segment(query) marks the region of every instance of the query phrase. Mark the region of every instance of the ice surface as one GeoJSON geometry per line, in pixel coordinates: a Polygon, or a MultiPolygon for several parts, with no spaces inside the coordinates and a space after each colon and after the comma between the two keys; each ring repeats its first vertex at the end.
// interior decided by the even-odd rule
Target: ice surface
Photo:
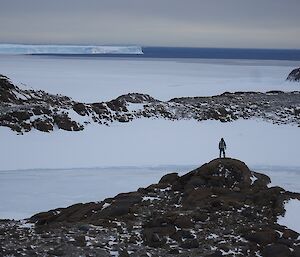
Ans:
{"type": "Polygon", "coordinates": [[[105,46],[83,45],[34,45],[12,44],[0,44],[0,54],[143,54],[142,47],[138,46],[105,46]]]}
{"type": "Polygon", "coordinates": [[[111,127],[96,125],[88,126],[84,131],[71,133],[66,131],[57,130],[51,133],[43,133],[36,131],[32,131],[21,136],[6,128],[0,128],[1,139],[0,158],[1,167],[0,176],[0,218],[22,218],[27,217],[37,212],[81,202],[99,201],[122,192],[131,191],[158,181],[166,173],[178,171],[182,174],[218,156],[218,144],[220,136],[224,137],[228,146],[227,151],[228,156],[245,161],[253,170],[265,173],[271,177],[273,185],[279,185],[291,191],[300,192],[300,166],[297,149],[300,143],[299,128],[295,126],[280,126],[255,120],[239,121],[228,123],[222,123],[215,121],[198,122],[194,121],[175,121],[142,119],[127,123],[115,123],[111,127]],[[96,167],[113,166],[120,168],[97,168],[67,169],[73,167],[96,167]],[[39,168],[65,168],[60,170],[48,170],[39,168]],[[276,145],[281,147],[273,147],[276,138],[276,145]],[[123,166],[137,166],[127,168],[123,166]]]}
{"type": "Polygon", "coordinates": [[[300,166],[300,162],[298,150],[300,144],[299,127],[289,125],[281,126],[255,120],[240,120],[229,123],[222,123],[218,121],[207,121],[199,122],[192,120],[173,121],[158,119],[148,119],[144,118],[127,123],[114,123],[110,126],[94,124],[86,127],[84,131],[74,132],[56,130],[50,133],[44,133],[34,130],[21,136],[7,128],[0,128],[1,141],[0,156],[1,170],[52,168],[72,168],[87,167],[163,165],[167,164],[178,165],[198,165],[215,158],[219,155],[218,144],[221,137],[225,139],[227,146],[227,156],[242,160],[249,165],[269,165],[300,166]]]}
{"type": "MultiPolygon", "coordinates": [[[[13,218],[17,219],[26,218],[38,212],[61,207],[65,207],[80,202],[101,201],[108,197],[112,197],[119,193],[136,190],[140,187],[145,187],[152,183],[157,183],[162,176],[170,172],[177,172],[182,175],[196,167],[191,165],[189,166],[173,166],[141,167],[121,167],[101,168],[79,169],[37,170],[0,171],[0,218],[13,218]]],[[[288,190],[300,192],[300,173],[291,171],[291,175],[286,176],[290,168],[285,167],[268,166],[270,167],[264,167],[263,172],[268,174],[271,178],[274,185],[278,185],[288,190]]],[[[299,219],[295,219],[293,222],[299,226],[299,219]]],[[[297,215],[298,214],[297,210],[293,209],[297,215]]],[[[256,170],[255,166],[251,168],[256,170]]],[[[287,206],[289,211],[289,204],[287,206]]]]}
{"type": "MultiPolygon", "coordinates": [[[[224,137],[228,146],[227,155],[239,159],[271,176],[272,182],[292,191],[300,192],[299,185],[300,160],[298,155],[300,142],[299,127],[284,125],[279,126],[257,120],[241,120],[230,123],[223,123],[215,121],[198,122],[194,121],[176,121],[141,119],[128,123],[114,123],[110,127],[94,124],[79,132],[70,132],[59,130],[49,133],[32,131],[21,136],[6,128],[0,128],[0,203],[0,218],[25,218],[37,212],[81,202],[98,201],[121,192],[130,191],[158,181],[161,176],[175,170],[186,172],[218,156],[218,143],[220,138],[224,137]],[[176,165],[163,169],[161,165],[176,165]],[[137,166],[137,168],[123,168],[125,166],[137,166]],[[183,164],[185,168],[175,168],[183,164]],[[113,166],[122,168],[107,168],[113,166]],[[57,170],[44,170],[48,168],[57,170]],[[154,166],[158,168],[148,168],[154,166]]],[[[94,102],[108,100],[129,92],[147,93],[161,100],[166,100],[173,97],[211,95],[223,93],[225,91],[240,91],[299,90],[299,84],[284,81],[287,75],[294,67],[300,66],[300,62],[275,61],[201,60],[168,59],[160,60],[156,59],[68,58],[37,56],[5,56],[0,57],[0,73],[9,77],[15,82],[24,83],[31,87],[70,96],[79,101],[94,102]]]]}
{"type": "MultiPolygon", "coordinates": [[[[286,212],[284,216],[279,218],[278,223],[296,231],[296,232],[300,233],[300,224],[299,220],[300,206],[300,201],[295,199],[287,202],[285,205],[286,212]]],[[[299,182],[299,177],[298,180],[299,182]]]]}
{"type": "Polygon", "coordinates": [[[42,56],[0,56],[0,74],[8,75],[14,82],[24,83],[35,89],[42,89],[54,94],[58,93],[70,96],[79,101],[90,102],[106,101],[130,92],[145,93],[162,100],[168,100],[173,97],[210,95],[219,94],[225,91],[238,91],[299,90],[299,83],[286,82],[285,79],[292,69],[300,66],[300,62],[282,61],[213,60],[189,59],[171,59],[99,58],[75,57],[69,58],[42,56]]]}
{"type": "Polygon", "coordinates": [[[38,212],[61,207],[65,207],[80,202],[100,201],[106,198],[114,196],[119,193],[136,190],[140,187],[147,186],[153,183],[157,183],[162,176],[171,171],[187,171],[191,168],[171,166],[173,167],[124,167],[106,168],[51,170],[34,170],[12,171],[6,172],[0,170],[0,218],[11,218],[19,219],[28,217],[38,212]]]}

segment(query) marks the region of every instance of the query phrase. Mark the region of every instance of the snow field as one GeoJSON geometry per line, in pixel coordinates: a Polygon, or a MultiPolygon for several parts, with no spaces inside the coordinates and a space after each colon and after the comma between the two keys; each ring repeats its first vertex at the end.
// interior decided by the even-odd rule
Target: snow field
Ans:
{"type": "MultiPolygon", "coordinates": [[[[224,137],[228,146],[227,155],[241,160],[251,167],[261,167],[255,171],[266,173],[272,178],[272,184],[281,186],[290,191],[300,192],[300,161],[298,153],[300,143],[299,128],[295,126],[280,126],[256,120],[241,120],[230,123],[223,123],[215,121],[198,122],[194,121],[176,121],[139,119],[129,123],[114,123],[109,127],[95,124],[87,126],[84,131],[72,132],[57,130],[49,134],[36,131],[32,131],[21,136],[6,128],[0,128],[0,203],[0,218],[25,218],[35,213],[80,202],[99,201],[121,192],[131,191],[143,186],[157,182],[162,175],[176,170],[184,173],[218,156],[217,144],[220,138],[224,137]]],[[[35,89],[41,89],[54,94],[58,93],[72,97],[76,100],[86,102],[106,101],[130,92],[145,93],[162,100],[168,100],[173,97],[214,95],[229,91],[258,91],[281,90],[285,91],[300,90],[298,83],[285,82],[285,78],[293,68],[300,66],[300,62],[280,61],[215,60],[165,59],[123,59],[74,57],[70,58],[39,56],[0,56],[0,73],[9,77],[15,82],[25,84],[35,89]]],[[[279,222],[299,232],[299,221],[295,215],[299,213],[299,201],[291,201],[286,205],[287,213],[279,222]]]]}
{"type": "Polygon", "coordinates": [[[71,132],[59,130],[49,133],[44,133],[34,130],[23,135],[18,135],[6,128],[0,128],[0,133],[2,137],[1,142],[5,147],[0,148],[0,156],[1,170],[15,170],[49,168],[68,168],[120,166],[170,165],[200,165],[219,156],[218,143],[223,136],[227,144],[227,156],[242,160],[248,165],[295,166],[300,166],[300,160],[298,156],[298,147],[300,143],[299,130],[298,126],[281,126],[255,120],[240,120],[229,123],[222,123],[218,121],[211,121],[199,122],[192,120],[172,121],[157,119],[148,119],[144,118],[127,123],[114,123],[109,126],[95,124],[89,125],[81,132],[71,132]]]}
{"type": "Polygon", "coordinates": [[[300,89],[298,83],[284,82],[287,76],[293,68],[300,66],[300,62],[292,61],[209,60],[195,59],[150,59],[120,58],[74,57],[70,58],[45,56],[0,56],[0,73],[9,77],[16,83],[23,83],[35,89],[41,89],[54,94],[61,94],[69,96],[78,101],[85,102],[96,102],[110,100],[124,94],[135,92],[148,94],[160,100],[168,100],[175,97],[192,96],[208,96],[222,93],[226,91],[257,91],[282,90],[287,91],[300,89]]]}

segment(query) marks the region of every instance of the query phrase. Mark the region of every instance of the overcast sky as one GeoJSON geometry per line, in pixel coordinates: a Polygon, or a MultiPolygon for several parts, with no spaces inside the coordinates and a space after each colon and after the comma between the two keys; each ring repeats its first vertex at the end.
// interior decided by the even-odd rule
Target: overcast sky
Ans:
{"type": "Polygon", "coordinates": [[[300,0],[0,0],[0,43],[46,43],[97,44],[132,44],[148,46],[152,45],[163,46],[227,47],[274,48],[300,48],[300,0]]]}

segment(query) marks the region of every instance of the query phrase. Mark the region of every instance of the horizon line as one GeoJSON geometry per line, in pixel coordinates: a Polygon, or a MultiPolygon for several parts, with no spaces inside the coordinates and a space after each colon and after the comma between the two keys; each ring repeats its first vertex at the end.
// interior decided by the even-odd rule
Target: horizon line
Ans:
{"type": "Polygon", "coordinates": [[[148,48],[171,48],[192,49],[229,49],[250,50],[283,50],[300,51],[300,48],[276,48],[270,47],[272,48],[260,47],[236,47],[208,46],[184,46],[162,45],[154,45],[132,44],[97,44],[89,43],[85,44],[81,43],[25,43],[5,42],[0,42],[0,46],[3,45],[19,45],[30,46],[28,45],[35,46],[116,46],[120,47],[124,46],[134,46],[148,48]]]}

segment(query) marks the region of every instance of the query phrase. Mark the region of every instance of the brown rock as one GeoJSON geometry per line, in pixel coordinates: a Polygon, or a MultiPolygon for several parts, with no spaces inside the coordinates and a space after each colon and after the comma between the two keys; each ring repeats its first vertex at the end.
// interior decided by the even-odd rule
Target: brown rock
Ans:
{"type": "Polygon", "coordinates": [[[251,232],[246,235],[245,236],[246,239],[252,242],[254,242],[261,245],[267,245],[273,243],[275,243],[279,237],[279,233],[274,230],[270,229],[266,229],[264,230],[253,232],[251,232]]]}
{"type": "Polygon", "coordinates": [[[166,175],[165,175],[160,179],[159,183],[163,183],[164,185],[164,183],[168,184],[172,184],[178,180],[178,177],[179,179],[178,173],[170,173],[166,175]]]}
{"type": "Polygon", "coordinates": [[[288,257],[292,256],[292,253],[290,249],[286,245],[278,244],[272,244],[265,247],[262,252],[263,257],[288,257]]]}

